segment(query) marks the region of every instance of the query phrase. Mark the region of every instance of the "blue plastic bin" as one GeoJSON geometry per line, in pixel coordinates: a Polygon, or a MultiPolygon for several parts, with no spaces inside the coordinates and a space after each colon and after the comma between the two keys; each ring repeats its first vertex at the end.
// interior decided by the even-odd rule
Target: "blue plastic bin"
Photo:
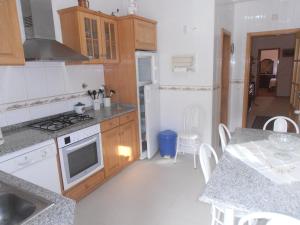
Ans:
{"type": "Polygon", "coordinates": [[[163,157],[175,157],[176,149],[177,133],[173,131],[169,130],[165,130],[165,131],[160,132],[158,136],[159,141],[159,145],[160,155],[163,157]]]}

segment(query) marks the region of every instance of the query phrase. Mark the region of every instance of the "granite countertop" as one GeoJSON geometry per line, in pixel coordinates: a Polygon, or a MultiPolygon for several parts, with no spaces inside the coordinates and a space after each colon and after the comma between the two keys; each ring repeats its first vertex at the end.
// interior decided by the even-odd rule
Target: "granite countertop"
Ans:
{"type": "Polygon", "coordinates": [[[38,214],[27,220],[21,224],[26,225],[73,225],[74,221],[75,209],[76,205],[75,201],[72,200],[55,193],[33,184],[13,176],[0,171],[0,180],[5,184],[11,186],[35,196],[37,196],[47,200],[53,203],[49,208],[47,208],[38,214]]]}
{"type": "MultiPolygon", "coordinates": [[[[226,151],[213,172],[213,173],[200,198],[201,200],[210,204],[214,204],[220,207],[225,207],[248,212],[264,211],[281,213],[300,219],[300,182],[282,185],[276,184],[261,174],[238,159],[233,157],[226,151]]],[[[265,139],[274,132],[251,129],[237,129],[234,133],[230,144],[234,144],[265,139]]]]}
{"type": "MultiPolygon", "coordinates": [[[[41,130],[28,127],[28,123],[24,123],[24,126],[20,125],[9,127],[3,129],[4,144],[0,146],[0,157],[7,154],[14,152],[33,145],[68,134],[93,125],[97,124],[101,122],[127,113],[136,110],[136,107],[132,105],[122,104],[113,104],[111,107],[107,108],[102,107],[99,111],[90,110],[86,113],[95,119],[93,119],[76,124],[69,127],[56,132],[49,132],[41,130]]],[[[29,122],[33,123],[34,121],[29,122]]]]}

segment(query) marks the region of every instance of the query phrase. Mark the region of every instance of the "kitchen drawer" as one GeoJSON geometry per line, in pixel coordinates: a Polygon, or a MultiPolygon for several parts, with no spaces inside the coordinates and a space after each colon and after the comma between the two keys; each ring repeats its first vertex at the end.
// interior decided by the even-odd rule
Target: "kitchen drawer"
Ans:
{"type": "Polygon", "coordinates": [[[134,112],[130,112],[132,113],[128,113],[124,115],[120,116],[120,124],[124,124],[129,122],[135,120],[136,116],[136,113],[134,112]]]}
{"type": "Polygon", "coordinates": [[[102,122],[101,123],[101,132],[103,132],[114,128],[119,126],[119,117],[112,119],[102,122]]]}
{"type": "Polygon", "coordinates": [[[68,190],[64,193],[65,196],[75,200],[78,201],[93,191],[101,184],[104,182],[104,171],[102,170],[98,172],[97,172],[85,180],[68,190]]]}

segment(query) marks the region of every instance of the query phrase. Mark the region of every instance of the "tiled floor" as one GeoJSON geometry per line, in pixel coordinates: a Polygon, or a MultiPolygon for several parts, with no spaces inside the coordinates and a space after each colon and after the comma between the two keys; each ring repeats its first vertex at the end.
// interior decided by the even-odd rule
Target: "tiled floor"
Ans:
{"type": "Polygon", "coordinates": [[[197,170],[193,169],[193,160],[191,155],[180,156],[176,165],[172,160],[162,159],[157,155],[154,160],[146,161],[138,161],[110,180],[94,192],[81,201],[78,205],[75,221],[76,225],[201,225],[206,225],[210,224],[210,210],[208,205],[197,200],[204,187],[204,182],[202,174],[199,167],[197,170]]]}

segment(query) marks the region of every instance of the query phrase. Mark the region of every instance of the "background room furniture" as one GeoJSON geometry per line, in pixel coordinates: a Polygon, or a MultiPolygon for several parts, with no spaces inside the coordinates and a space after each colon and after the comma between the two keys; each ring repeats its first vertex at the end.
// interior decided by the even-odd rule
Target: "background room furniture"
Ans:
{"type": "Polygon", "coordinates": [[[294,128],[296,133],[299,134],[299,128],[297,124],[291,119],[287,117],[282,116],[278,116],[270,119],[266,122],[263,128],[263,130],[266,130],[269,123],[273,121],[274,121],[274,124],[273,131],[280,132],[287,132],[288,130],[288,122],[290,122],[293,126],[294,128]]]}
{"type": "Polygon", "coordinates": [[[184,112],[183,125],[183,131],[178,134],[176,152],[174,161],[176,164],[178,152],[181,151],[184,155],[185,149],[188,149],[187,148],[192,150],[194,154],[194,168],[196,168],[197,167],[196,156],[197,151],[200,144],[200,125],[201,110],[199,106],[195,105],[186,108],[184,112]]]}
{"type": "Polygon", "coordinates": [[[229,130],[226,125],[221,123],[218,127],[221,144],[221,146],[223,153],[225,150],[226,146],[230,140],[231,139],[231,135],[229,130]]]}
{"type": "Polygon", "coordinates": [[[245,225],[252,224],[258,221],[267,221],[266,225],[281,225],[285,224],[292,225],[300,225],[300,221],[294,218],[284,215],[275,213],[263,212],[256,212],[258,213],[253,213],[248,215],[244,217],[240,220],[238,225],[245,225]]]}
{"type": "Polygon", "coordinates": [[[271,59],[262,59],[264,60],[260,61],[259,66],[259,74],[263,74],[272,75],[273,73],[274,65],[274,61],[271,59]]]}
{"type": "Polygon", "coordinates": [[[270,83],[271,79],[273,79],[277,77],[274,75],[259,75],[259,88],[269,88],[270,83]]]}

